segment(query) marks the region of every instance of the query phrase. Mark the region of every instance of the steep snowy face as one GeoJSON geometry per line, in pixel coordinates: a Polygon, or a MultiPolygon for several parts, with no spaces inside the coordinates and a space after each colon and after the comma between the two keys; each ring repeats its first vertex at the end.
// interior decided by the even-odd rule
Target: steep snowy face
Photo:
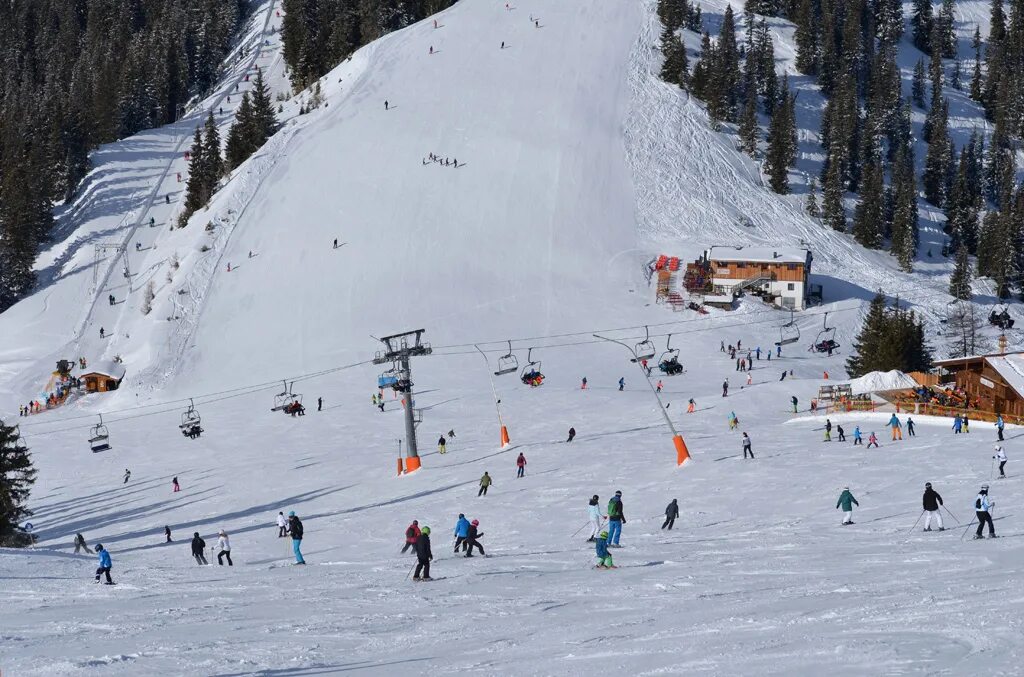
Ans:
{"type": "Polygon", "coordinates": [[[463,337],[476,340],[543,333],[593,319],[610,306],[640,307],[628,288],[636,276],[634,197],[621,134],[628,99],[627,68],[642,16],[636,3],[559,2],[531,15],[528,8],[505,9],[502,3],[469,0],[439,16],[436,30],[431,20],[376,42],[357,56],[366,66],[350,77],[345,64],[325,79],[335,91],[317,119],[298,133],[240,221],[224,259],[238,264],[232,273],[220,270],[196,336],[197,361],[224,374],[235,374],[246,365],[271,359],[284,371],[316,368],[318,358],[348,350],[366,351],[373,344],[368,335],[426,326],[433,340],[463,337]]]}

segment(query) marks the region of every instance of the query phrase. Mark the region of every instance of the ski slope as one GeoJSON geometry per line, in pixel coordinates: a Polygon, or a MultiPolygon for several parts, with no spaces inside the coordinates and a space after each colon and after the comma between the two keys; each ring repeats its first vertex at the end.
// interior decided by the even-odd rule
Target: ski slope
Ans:
{"type": "MultiPolygon", "coordinates": [[[[237,172],[184,230],[154,229],[132,290],[153,278],[160,285],[152,313],[142,315],[140,290],[119,306],[103,306],[108,289],[90,290],[91,242],[146,220],[128,204],[69,233],[60,277],[0,317],[0,403],[7,412],[32,394],[57,357],[123,358],[129,377],[118,392],[87,397],[22,423],[41,475],[32,496],[39,546],[30,552],[0,551],[0,670],[13,674],[427,674],[443,670],[515,675],[581,674],[1013,674],[1021,659],[1021,532],[1014,514],[1023,490],[1014,468],[1016,430],[1008,430],[1009,479],[992,482],[1000,541],[959,540],[964,529],[919,533],[920,493],[930,480],[965,527],[978,485],[992,479],[992,427],[977,423],[970,435],[952,436],[948,421],[917,418],[918,436],[890,443],[884,429],[889,413],[842,415],[831,422],[880,435],[879,451],[822,441],[824,416],[807,410],[827,371],[838,380],[867,296],[879,286],[938,316],[948,272],[909,275],[801,215],[801,197],[779,198],[761,188],[756,167],[709,127],[699,104],[659,82],[654,2],[502,3],[466,0],[433,18],[370,44],[321,80],[328,105],[299,117],[299,97],[287,103],[282,130],[237,172]],[[793,245],[809,240],[828,304],[797,317],[803,338],[776,358],[755,360],[749,385],[718,343],[770,350],[785,316],[745,299],[733,313],[675,315],[654,303],[640,266],[659,252],[691,256],[716,243],[793,245]],[[422,327],[435,352],[413,362],[423,470],[395,477],[403,405],[388,395],[383,413],[369,403],[382,367],[369,364],[379,336],[422,327]],[[661,353],[670,332],[687,372],[663,380],[663,398],[694,459],[681,469],[654,398],[625,349],[591,335],[638,343],[646,323],[661,353]],[[603,507],[621,489],[627,518],[615,571],[593,571],[593,546],[585,541],[586,501],[596,492],[603,507]],[[411,519],[433,528],[435,583],[407,581],[413,557],[398,554],[411,519]],[[530,346],[548,379],[534,390],[510,376],[489,378],[509,338],[522,366],[530,346]],[[489,558],[455,559],[448,538],[459,512],[480,520],[489,558]],[[196,567],[187,540],[197,530],[211,547],[221,527],[231,535],[235,567],[196,567]],[[117,587],[93,585],[94,558],[71,554],[76,531],[111,550],[117,587]],[[289,539],[277,539],[276,514],[293,510],[304,520],[307,567],[292,567],[289,539]],[[269,411],[282,379],[294,380],[308,413],[298,419],[269,411]],[[844,347],[831,359],[807,351],[827,312],[844,347]],[[176,428],[190,397],[203,416],[204,436],[188,441],[176,428]],[[114,449],[93,455],[84,441],[101,411],[114,449]],[[835,500],[847,484],[860,502],[853,526],[841,527],[835,500]],[[672,532],[659,530],[665,504],[677,497],[682,513],[672,532]],[[495,394],[513,443],[499,450],[495,394]],[[78,335],[67,329],[95,297],[100,300],[78,335]],[[751,434],[756,460],[742,459],[739,431],[751,434]],[[477,481],[486,470],[496,482],[487,496],[477,498],[477,481]],[[434,441],[451,428],[458,435],[442,457],[434,441]],[[458,169],[426,161],[429,153],[459,159],[458,169]],[[515,458],[527,457],[527,477],[515,479],[515,458]],[[739,417],[740,430],[728,432],[728,414],[739,417]],[[100,342],[97,321],[114,335],[100,342]]],[[[255,13],[248,43],[272,40],[262,63],[278,79],[273,4],[255,13]]],[[[152,189],[145,176],[170,165],[125,167],[128,194],[152,189]]]]}

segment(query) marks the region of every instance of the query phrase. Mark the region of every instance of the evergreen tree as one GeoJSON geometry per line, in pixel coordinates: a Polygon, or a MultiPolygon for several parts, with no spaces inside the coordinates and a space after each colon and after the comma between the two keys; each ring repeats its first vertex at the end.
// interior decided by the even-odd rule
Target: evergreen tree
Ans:
{"type": "Polygon", "coordinates": [[[255,150],[252,140],[255,136],[252,109],[248,91],[243,94],[235,115],[235,121],[229,130],[225,148],[225,155],[226,165],[229,171],[234,169],[247,159],[255,150]]]}
{"type": "Polygon", "coordinates": [[[913,8],[911,18],[911,23],[913,39],[913,44],[922,51],[930,54],[931,41],[931,37],[933,26],[933,20],[931,0],[913,0],[913,8]]]}
{"type": "Polygon", "coordinates": [[[939,38],[939,44],[941,48],[941,53],[945,58],[952,59],[957,57],[957,40],[955,31],[954,0],[943,0],[939,16],[936,21],[938,25],[940,33],[939,38]]]}
{"type": "Polygon", "coordinates": [[[688,78],[688,64],[685,46],[679,38],[666,26],[661,35],[661,46],[664,60],[661,72],[661,77],[664,81],[685,88],[688,78]]]}
{"type": "Polygon", "coordinates": [[[765,162],[771,188],[778,194],[789,194],[788,170],[795,162],[795,128],[794,109],[787,86],[771,120],[768,133],[768,147],[765,162]]]}
{"type": "Polygon", "coordinates": [[[819,51],[819,36],[818,19],[814,0],[799,0],[799,7],[795,20],[796,28],[794,37],[797,49],[796,60],[796,67],[799,72],[805,75],[815,75],[818,69],[819,51]]]}
{"type": "Polygon", "coordinates": [[[925,70],[923,60],[919,59],[916,63],[914,68],[912,82],[912,100],[915,106],[923,109],[925,106],[924,94],[925,96],[925,70]]]}
{"type": "Polygon", "coordinates": [[[253,134],[252,143],[258,148],[262,146],[277,129],[276,113],[270,93],[262,77],[262,73],[258,71],[254,79],[251,100],[252,110],[253,134]]]}
{"type": "Polygon", "coordinates": [[[865,167],[861,189],[860,200],[855,209],[853,224],[853,234],[858,243],[867,248],[876,249],[881,247],[885,225],[884,217],[883,174],[882,169],[878,164],[873,162],[865,167]]]}
{"type": "Polygon", "coordinates": [[[816,181],[812,179],[809,186],[808,194],[805,206],[805,210],[808,215],[813,218],[820,218],[821,213],[816,195],[816,181]]]}
{"type": "Polygon", "coordinates": [[[753,83],[751,83],[746,97],[746,101],[740,118],[738,131],[740,139],[741,149],[747,154],[754,158],[756,153],[758,144],[759,130],[757,116],[757,96],[753,89],[753,83]]]}
{"type": "Polygon", "coordinates": [[[971,268],[969,260],[967,247],[962,243],[957,249],[954,271],[951,276],[949,290],[950,295],[959,300],[969,301],[972,297],[971,284],[971,268]]]}
{"type": "Polygon", "coordinates": [[[22,547],[32,542],[32,537],[20,530],[21,521],[33,514],[26,506],[31,489],[35,481],[36,472],[27,449],[20,438],[17,428],[4,425],[0,420],[0,547],[22,547]]]}
{"type": "Polygon", "coordinates": [[[912,158],[909,150],[900,149],[893,164],[892,191],[892,220],[889,228],[891,235],[891,251],[896,257],[902,270],[911,273],[918,243],[918,231],[917,188],[912,158]]]}
{"type": "Polygon", "coordinates": [[[924,191],[926,199],[935,206],[943,206],[948,191],[950,168],[952,164],[953,150],[948,131],[948,102],[943,100],[938,114],[934,116],[930,136],[928,150],[925,161],[925,168],[922,178],[924,191]]]}
{"type": "Polygon", "coordinates": [[[709,100],[709,92],[712,85],[711,68],[715,61],[715,48],[711,41],[710,34],[705,31],[702,35],[701,55],[694,67],[691,77],[691,91],[694,96],[706,102],[709,100]]]}
{"type": "Polygon", "coordinates": [[[904,31],[902,0],[876,0],[875,5],[875,34],[878,40],[880,50],[889,49],[895,49],[904,31]]]}
{"type": "Polygon", "coordinates": [[[978,101],[982,101],[982,81],[981,58],[981,48],[982,42],[980,32],[980,28],[976,26],[972,42],[972,46],[974,50],[974,57],[973,74],[971,82],[970,95],[973,100],[978,101]]]}
{"type": "Polygon", "coordinates": [[[204,155],[205,147],[203,141],[201,128],[196,128],[193,143],[190,151],[189,172],[186,188],[186,194],[183,210],[178,220],[178,227],[184,227],[187,223],[189,217],[203,206],[208,199],[206,176],[205,169],[207,165],[204,155]]]}
{"type": "Polygon", "coordinates": [[[841,172],[838,163],[832,163],[826,174],[823,190],[823,201],[822,206],[824,222],[836,231],[846,232],[847,226],[843,201],[844,192],[842,187],[841,172]]]}
{"type": "Polygon", "coordinates": [[[884,295],[879,293],[872,301],[860,331],[854,342],[854,354],[847,360],[846,367],[850,375],[856,377],[874,371],[886,371],[897,369],[905,372],[930,370],[932,363],[932,352],[925,339],[923,323],[918,319],[915,313],[898,307],[887,308],[884,295]]]}
{"type": "Polygon", "coordinates": [[[958,249],[962,244],[969,253],[976,252],[979,210],[979,205],[975,187],[971,186],[971,162],[969,145],[965,145],[961,150],[958,170],[945,205],[946,221],[945,231],[950,237],[950,249],[958,249]]]}
{"type": "Polygon", "coordinates": [[[203,179],[208,201],[224,172],[224,163],[222,157],[219,131],[211,110],[208,116],[204,128],[205,134],[203,144],[203,179]]]}

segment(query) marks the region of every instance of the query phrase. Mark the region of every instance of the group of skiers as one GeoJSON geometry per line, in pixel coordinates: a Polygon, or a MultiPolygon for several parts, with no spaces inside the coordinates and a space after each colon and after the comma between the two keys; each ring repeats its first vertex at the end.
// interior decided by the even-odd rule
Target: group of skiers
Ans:
{"type": "MultiPolygon", "coordinates": [[[[933,531],[931,524],[934,518],[939,531],[945,531],[940,509],[945,509],[956,520],[954,515],[945,507],[941,495],[935,490],[930,482],[926,482],[922,500],[922,513],[918,520],[925,516],[923,531],[929,532],[933,531]]],[[[991,512],[996,502],[989,499],[989,485],[983,483],[973,505],[978,526],[973,539],[982,539],[985,526],[988,526],[989,538],[996,538],[995,530],[991,512]]],[[[849,486],[845,486],[837,501],[835,509],[842,509],[843,513],[842,525],[853,525],[853,505],[859,506],[859,503],[850,490],[849,486]]],[[[973,519],[968,528],[973,524],[973,519]]]]}

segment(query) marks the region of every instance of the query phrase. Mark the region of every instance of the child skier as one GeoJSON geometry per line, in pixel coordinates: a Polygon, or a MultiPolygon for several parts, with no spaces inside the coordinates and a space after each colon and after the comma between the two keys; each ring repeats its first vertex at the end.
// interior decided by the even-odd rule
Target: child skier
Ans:
{"type": "Polygon", "coordinates": [[[595,541],[598,534],[601,529],[602,520],[605,518],[600,514],[599,500],[599,496],[595,494],[590,500],[588,504],[588,518],[593,527],[592,532],[587,542],[595,541]]]}
{"type": "Polygon", "coordinates": [[[873,430],[869,436],[869,442],[866,448],[871,448],[873,444],[874,448],[879,448],[877,437],[873,430]]]}
{"type": "Polygon", "coordinates": [[[470,523],[467,540],[468,549],[464,557],[473,557],[473,551],[474,547],[478,548],[481,555],[486,556],[483,548],[478,539],[484,535],[483,532],[478,532],[479,521],[475,519],[470,523]]]}
{"type": "Polygon", "coordinates": [[[842,524],[844,525],[853,524],[852,517],[853,505],[859,505],[859,503],[851,493],[847,485],[838,499],[836,506],[837,509],[842,508],[844,515],[842,524]]]}
{"type": "Polygon", "coordinates": [[[460,513],[454,531],[454,536],[457,538],[454,546],[454,552],[457,553],[461,544],[464,553],[468,548],[467,542],[470,524],[464,514],[460,513]]]}
{"type": "Polygon", "coordinates": [[[112,566],[112,561],[108,551],[103,548],[102,544],[97,543],[95,547],[95,551],[98,555],[99,566],[96,571],[95,578],[95,582],[100,583],[101,575],[105,575],[105,585],[114,585],[110,573],[112,566]]]}
{"type": "Polygon", "coordinates": [[[595,568],[600,569],[611,569],[618,568],[613,564],[613,559],[608,549],[607,538],[608,540],[608,531],[602,531],[596,542],[595,549],[596,555],[598,560],[595,568]]]}
{"type": "Polygon", "coordinates": [[[226,558],[229,566],[234,566],[231,557],[231,548],[228,535],[224,529],[219,530],[217,546],[219,550],[217,560],[218,558],[218,565],[223,565],[223,558],[226,558]]]}
{"type": "Polygon", "coordinates": [[[1005,465],[1007,461],[1007,457],[1004,449],[1002,445],[997,443],[994,448],[996,453],[993,458],[999,461],[999,470],[1000,474],[998,479],[1002,479],[1006,477],[1004,470],[1005,465]]]}

